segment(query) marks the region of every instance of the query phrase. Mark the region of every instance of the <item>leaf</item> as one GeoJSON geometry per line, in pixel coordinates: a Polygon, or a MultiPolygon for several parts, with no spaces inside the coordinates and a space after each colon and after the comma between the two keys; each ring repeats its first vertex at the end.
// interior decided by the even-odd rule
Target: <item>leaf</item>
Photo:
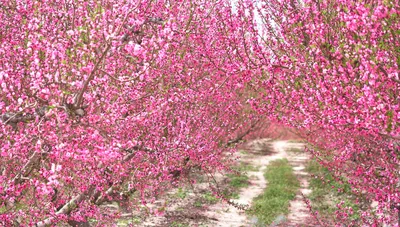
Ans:
{"type": "Polygon", "coordinates": [[[388,117],[387,121],[387,125],[386,130],[389,134],[392,130],[392,128],[393,124],[392,126],[393,116],[393,111],[391,110],[387,112],[386,115],[388,117]]]}

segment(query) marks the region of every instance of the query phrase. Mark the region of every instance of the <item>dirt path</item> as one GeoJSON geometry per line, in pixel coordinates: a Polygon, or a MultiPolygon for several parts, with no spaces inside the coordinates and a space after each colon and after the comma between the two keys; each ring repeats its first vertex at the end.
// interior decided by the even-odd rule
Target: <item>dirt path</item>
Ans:
{"type": "Polygon", "coordinates": [[[285,226],[315,226],[312,223],[312,218],[305,202],[303,198],[302,194],[306,196],[312,192],[309,188],[309,174],[305,170],[307,162],[310,158],[308,154],[302,151],[305,144],[299,143],[293,143],[286,141],[278,141],[274,143],[274,148],[282,152],[286,153],[285,157],[287,158],[289,162],[292,166],[295,174],[300,182],[300,189],[295,198],[295,199],[290,202],[289,214],[285,223],[285,226]]]}
{"type": "MultiPolygon", "coordinates": [[[[271,143],[270,139],[253,140],[249,145],[248,152],[244,155],[242,155],[241,160],[251,165],[260,167],[258,171],[254,172],[249,172],[250,186],[240,191],[240,199],[234,201],[241,204],[250,204],[254,198],[263,192],[267,184],[263,175],[270,161],[284,158],[288,159],[300,181],[301,189],[295,199],[290,204],[290,213],[287,218],[277,222],[286,226],[308,226],[307,221],[310,217],[306,204],[302,199],[301,193],[306,195],[310,193],[308,186],[308,174],[304,171],[306,163],[309,158],[304,152],[298,152],[303,148],[304,144],[298,143],[290,143],[287,141],[275,141],[271,143]],[[289,150],[296,150],[290,153],[289,150]],[[278,222],[284,222],[284,224],[278,222]]],[[[251,226],[257,223],[257,219],[247,217],[244,211],[235,208],[225,203],[219,203],[211,207],[203,214],[213,220],[208,226],[217,227],[227,227],[251,226]]]]}
{"type": "MultiPolygon", "coordinates": [[[[245,188],[240,191],[238,200],[232,200],[236,203],[246,205],[250,204],[255,197],[262,193],[266,186],[266,182],[263,175],[266,167],[270,161],[284,157],[283,153],[275,152],[271,144],[271,139],[262,139],[260,140],[255,140],[248,144],[248,148],[246,153],[241,155],[241,161],[256,167],[260,167],[258,171],[248,172],[249,180],[249,187],[245,188]]],[[[210,207],[204,214],[212,220],[208,227],[228,227],[251,226],[256,220],[249,220],[244,211],[231,206],[225,203],[219,203],[210,207]]]]}

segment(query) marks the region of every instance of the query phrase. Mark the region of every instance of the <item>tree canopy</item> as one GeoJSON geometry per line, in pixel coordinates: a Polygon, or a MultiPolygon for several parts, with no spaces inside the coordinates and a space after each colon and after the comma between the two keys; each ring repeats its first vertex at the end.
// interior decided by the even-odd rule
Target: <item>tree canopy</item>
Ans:
{"type": "MultiPolygon", "coordinates": [[[[350,1],[346,0],[288,1],[202,1],[147,1],[92,0],[84,1],[2,1],[0,8],[0,107],[1,111],[0,140],[0,223],[43,226],[65,221],[95,219],[105,224],[119,215],[105,215],[100,205],[108,201],[123,200],[134,202],[130,195],[135,192],[140,194],[139,202],[151,202],[155,195],[185,179],[185,174],[192,168],[197,168],[208,174],[224,169],[230,161],[226,154],[235,151],[233,146],[261,120],[279,121],[298,129],[310,145],[309,151],[340,180],[347,180],[352,186],[352,193],[378,202],[378,209],[365,211],[360,221],[365,224],[392,223],[396,218],[394,214],[400,207],[400,174],[399,170],[400,110],[399,98],[400,86],[399,3],[395,1],[350,1]]],[[[337,216],[345,220],[349,212],[343,211],[337,216]]]]}

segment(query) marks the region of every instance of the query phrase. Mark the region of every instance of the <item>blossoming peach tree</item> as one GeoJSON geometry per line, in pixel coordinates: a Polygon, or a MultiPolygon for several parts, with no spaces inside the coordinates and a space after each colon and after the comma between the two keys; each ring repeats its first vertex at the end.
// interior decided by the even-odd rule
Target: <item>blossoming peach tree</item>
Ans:
{"type": "MultiPolygon", "coordinates": [[[[377,207],[367,209],[359,214],[359,219],[353,221],[353,225],[361,225],[355,221],[370,225],[395,222],[400,212],[400,86],[400,5],[398,1],[374,1],[320,0],[290,1],[270,0],[254,4],[250,1],[241,1],[241,11],[253,29],[247,35],[258,36],[257,43],[253,47],[252,63],[262,70],[258,77],[254,76],[255,82],[261,88],[259,95],[252,98],[250,102],[261,114],[271,116],[299,129],[312,146],[309,150],[324,166],[329,168],[339,180],[348,182],[351,186],[351,192],[361,198],[377,202],[377,207]]],[[[348,219],[353,213],[352,209],[343,207],[338,214],[338,222],[348,219]]]]}
{"type": "Polygon", "coordinates": [[[151,202],[155,195],[174,184],[178,184],[190,169],[196,167],[208,174],[225,168],[225,152],[233,151],[229,145],[238,141],[237,135],[242,137],[257,121],[257,117],[253,114],[244,94],[251,93],[252,88],[246,86],[251,74],[245,59],[239,59],[235,52],[244,52],[246,37],[239,37],[241,27],[235,25],[241,21],[231,13],[231,5],[222,1],[122,1],[118,0],[60,1],[1,1],[0,6],[0,105],[2,122],[0,129],[0,225],[44,226],[65,223],[87,222],[90,218],[96,220],[99,224],[114,220],[120,214],[106,211],[100,205],[110,201],[124,201],[127,207],[137,202],[151,202]],[[134,192],[140,196],[131,197],[134,192]]]}
{"type": "MultiPolygon", "coordinates": [[[[105,211],[101,205],[110,201],[125,201],[128,207],[138,199],[145,203],[151,201],[157,193],[179,182],[190,169],[196,167],[207,173],[225,168],[225,152],[233,151],[228,145],[238,141],[253,127],[259,118],[277,119],[299,129],[312,146],[309,151],[339,179],[348,181],[357,197],[378,202],[378,206],[360,214],[360,219],[350,221],[368,224],[393,223],[399,208],[399,173],[400,107],[399,3],[394,1],[308,1],[238,1],[233,13],[230,1],[99,1],[2,1],[0,9],[0,106],[2,123],[0,127],[0,224],[5,225],[52,225],[62,222],[97,220],[100,224],[115,220],[119,214],[105,211]],[[135,191],[140,197],[131,197],[135,191]]],[[[352,211],[343,207],[338,213],[339,220],[347,220],[352,211]]]]}

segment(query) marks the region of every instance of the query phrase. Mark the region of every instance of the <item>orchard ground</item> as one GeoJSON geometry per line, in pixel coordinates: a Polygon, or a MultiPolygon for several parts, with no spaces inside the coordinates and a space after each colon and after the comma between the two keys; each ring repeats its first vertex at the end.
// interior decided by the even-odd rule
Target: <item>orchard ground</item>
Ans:
{"type": "MultiPolygon", "coordinates": [[[[302,196],[310,195],[309,182],[309,174],[304,170],[310,158],[303,150],[304,144],[299,141],[295,134],[278,126],[272,126],[274,134],[270,135],[280,139],[273,140],[268,138],[252,140],[244,144],[238,152],[236,165],[233,169],[235,173],[220,174],[212,177],[194,173],[189,177],[197,183],[184,185],[168,192],[153,204],[136,211],[123,213],[121,218],[118,222],[118,226],[173,226],[177,227],[192,226],[260,226],[270,225],[275,226],[318,226],[302,196]],[[265,203],[262,197],[267,195],[266,189],[270,186],[265,178],[266,170],[272,169],[280,162],[287,162],[296,180],[295,194],[290,195],[290,200],[277,202],[290,203],[280,207],[273,207],[275,205],[263,204],[267,206],[272,206],[272,211],[264,210],[271,218],[266,222],[262,211],[254,212],[254,205],[257,200],[265,203]],[[162,211],[160,216],[149,215],[150,211],[162,211]],[[214,194],[221,194],[226,199],[221,199],[214,194]],[[210,187],[215,189],[216,193],[211,191],[210,187]]],[[[264,197],[268,200],[281,200],[273,197],[264,197]]],[[[120,209],[119,205],[113,204],[114,209],[120,209]]]]}

